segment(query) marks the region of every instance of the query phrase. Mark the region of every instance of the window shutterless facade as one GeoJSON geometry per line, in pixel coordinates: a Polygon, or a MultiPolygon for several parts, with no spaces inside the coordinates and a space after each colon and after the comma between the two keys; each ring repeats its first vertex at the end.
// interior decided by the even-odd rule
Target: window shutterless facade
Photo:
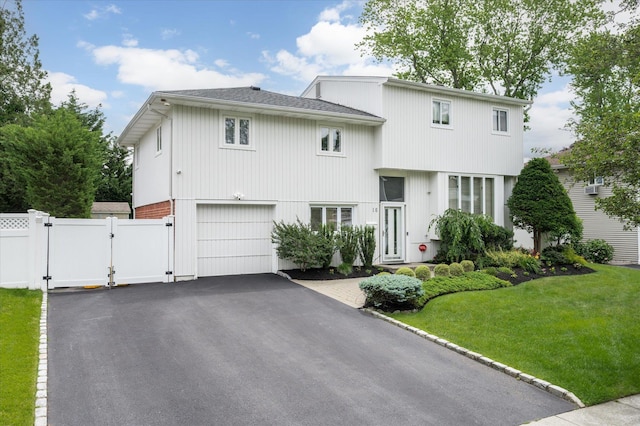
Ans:
{"type": "Polygon", "coordinates": [[[434,99],[432,102],[432,124],[439,126],[451,126],[451,102],[444,100],[434,99]]]}
{"type": "Polygon", "coordinates": [[[494,218],[495,190],[494,178],[475,176],[449,175],[448,183],[449,203],[448,205],[450,209],[458,209],[467,212],[477,214],[484,214],[494,218]]]}
{"type": "Polygon", "coordinates": [[[235,148],[248,149],[252,148],[251,131],[251,118],[247,117],[239,117],[225,116],[223,120],[223,142],[221,145],[228,148],[235,148]]]}
{"type": "Polygon", "coordinates": [[[353,225],[353,207],[349,206],[311,206],[311,219],[310,221],[312,229],[317,231],[323,225],[333,224],[336,230],[339,230],[341,226],[349,226],[353,225]]]}
{"type": "Polygon", "coordinates": [[[319,127],[320,141],[319,152],[320,154],[337,155],[343,155],[343,130],[340,128],[321,125],[319,127]]]}
{"type": "Polygon", "coordinates": [[[500,133],[508,133],[509,130],[508,125],[508,118],[509,114],[507,109],[497,108],[493,108],[492,113],[492,128],[493,132],[500,133]]]}

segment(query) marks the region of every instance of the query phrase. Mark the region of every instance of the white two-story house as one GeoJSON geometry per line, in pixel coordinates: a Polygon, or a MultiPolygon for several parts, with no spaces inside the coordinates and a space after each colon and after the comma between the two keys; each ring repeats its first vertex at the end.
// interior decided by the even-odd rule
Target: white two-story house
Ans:
{"type": "Polygon", "coordinates": [[[190,279],[203,276],[270,272],[294,266],[277,258],[270,236],[274,221],[324,223],[376,226],[378,241],[375,263],[399,263],[431,260],[439,245],[435,233],[427,231],[430,221],[450,207],[490,215],[498,225],[509,225],[504,206],[523,163],[523,110],[530,102],[383,77],[317,77],[300,97],[272,93],[255,87],[153,92],[117,140],[121,145],[134,147],[133,205],[136,218],[155,218],[175,214],[175,278],[190,279]]]}

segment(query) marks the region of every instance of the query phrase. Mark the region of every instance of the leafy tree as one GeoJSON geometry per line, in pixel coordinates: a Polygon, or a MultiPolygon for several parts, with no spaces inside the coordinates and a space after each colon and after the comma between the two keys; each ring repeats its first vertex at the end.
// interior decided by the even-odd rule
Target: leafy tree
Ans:
{"type": "MultiPolygon", "coordinates": [[[[0,127],[9,124],[23,124],[29,121],[31,113],[48,110],[50,106],[49,102],[51,87],[45,83],[46,73],[41,67],[38,48],[38,39],[35,35],[27,36],[25,31],[23,9],[20,0],[14,1],[3,1],[0,5],[0,127]]],[[[10,161],[6,143],[0,139],[0,212],[24,212],[28,207],[25,190],[26,185],[20,173],[10,161]]]]}
{"type": "Polygon", "coordinates": [[[510,216],[515,226],[533,233],[534,241],[534,251],[540,252],[543,233],[579,235],[582,229],[581,223],[574,210],[570,198],[546,159],[542,158],[534,158],[527,163],[520,174],[511,196],[507,202],[507,206],[510,210],[510,216]]]}
{"type": "Polygon", "coordinates": [[[571,40],[590,25],[605,19],[598,6],[600,0],[486,0],[479,2],[472,0],[369,0],[364,7],[360,21],[369,33],[358,46],[378,59],[395,61],[400,70],[396,75],[400,78],[482,92],[488,88],[495,94],[524,99],[533,99],[543,82],[550,77],[551,70],[562,65],[571,40]]]}
{"type": "Polygon", "coordinates": [[[35,116],[30,127],[13,124],[0,128],[0,139],[9,150],[11,164],[15,170],[19,170],[26,187],[26,202],[33,208],[44,211],[59,217],[89,217],[96,188],[96,184],[101,162],[101,153],[98,134],[87,129],[74,112],[64,107],[59,107],[49,114],[40,114],[35,116]]]}
{"type": "Polygon", "coordinates": [[[596,207],[611,216],[620,217],[628,229],[640,226],[640,63],[640,27],[636,21],[619,34],[606,31],[595,32],[577,42],[571,56],[569,71],[573,76],[572,85],[578,100],[573,104],[578,119],[570,124],[578,138],[569,151],[561,157],[561,161],[570,168],[576,181],[588,181],[596,176],[605,176],[605,185],[612,188],[612,196],[596,199],[596,207]]]}
{"type": "Polygon", "coordinates": [[[109,143],[105,152],[106,157],[100,173],[95,199],[97,201],[119,201],[131,203],[132,179],[132,166],[130,160],[130,154],[129,149],[119,146],[116,142],[114,137],[109,143]]]}
{"type": "Polygon", "coordinates": [[[28,120],[29,114],[48,109],[51,89],[50,85],[45,82],[47,74],[41,67],[38,48],[38,39],[36,35],[27,36],[25,30],[24,17],[21,0],[3,1],[0,5],[0,126],[11,123],[20,124],[28,120]]]}

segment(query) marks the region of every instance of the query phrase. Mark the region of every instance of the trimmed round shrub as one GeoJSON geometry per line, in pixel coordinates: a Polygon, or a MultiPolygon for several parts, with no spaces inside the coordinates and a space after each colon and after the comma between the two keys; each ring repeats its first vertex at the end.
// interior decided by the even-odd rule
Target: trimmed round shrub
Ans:
{"type": "Polygon", "coordinates": [[[414,271],[408,267],[401,267],[394,273],[397,275],[403,275],[416,278],[416,276],[414,271]]]}
{"type": "Polygon", "coordinates": [[[384,271],[382,271],[377,274],[375,275],[391,275],[390,272],[384,271]]]}
{"type": "Polygon", "coordinates": [[[430,268],[426,265],[420,265],[416,267],[415,272],[415,276],[423,282],[429,280],[431,277],[431,273],[430,268]]]}
{"type": "Polygon", "coordinates": [[[449,265],[442,263],[444,264],[439,264],[434,267],[434,276],[438,277],[439,276],[450,276],[450,270],[449,265]]]}
{"type": "Polygon", "coordinates": [[[360,282],[359,286],[366,296],[366,306],[372,306],[383,310],[412,309],[416,307],[419,299],[424,293],[422,286],[422,282],[416,278],[399,274],[379,275],[367,278],[360,282]]]}
{"type": "Polygon", "coordinates": [[[465,272],[470,272],[474,271],[475,267],[474,263],[472,261],[468,260],[463,260],[460,264],[465,272]]]}
{"type": "Polygon", "coordinates": [[[461,264],[456,262],[454,262],[449,265],[449,270],[451,275],[454,276],[461,276],[464,274],[464,270],[461,264]]]}
{"type": "Polygon", "coordinates": [[[604,239],[593,239],[595,240],[590,240],[584,243],[580,243],[576,245],[576,250],[577,254],[585,258],[587,261],[597,263],[607,263],[613,259],[614,247],[609,244],[604,239]]]}

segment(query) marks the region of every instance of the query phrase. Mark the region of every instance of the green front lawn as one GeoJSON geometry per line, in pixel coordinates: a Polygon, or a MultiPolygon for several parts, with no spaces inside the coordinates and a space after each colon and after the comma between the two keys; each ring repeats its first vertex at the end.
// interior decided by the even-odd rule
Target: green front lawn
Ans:
{"type": "Polygon", "coordinates": [[[42,291],[0,289],[0,425],[34,425],[34,416],[37,370],[39,355],[38,351],[39,341],[39,322],[41,311],[42,291]]]}
{"type": "Polygon", "coordinates": [[[572,392],[586,404],[591,405],[640,392],[640,271],[621,267],[589,264],[597,272],[586,275],[543,278],[512,287],[489,291],[457,293],[431,300],[421,312],[388,314],[392,317],[520,370],[565,388],[572,392]]]}

